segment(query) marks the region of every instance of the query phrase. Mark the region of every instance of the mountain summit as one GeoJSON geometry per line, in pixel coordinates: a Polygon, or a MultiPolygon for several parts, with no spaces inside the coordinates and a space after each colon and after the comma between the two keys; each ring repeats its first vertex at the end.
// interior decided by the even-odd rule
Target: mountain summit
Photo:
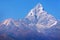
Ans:
{"type": "Polygon", "coordinates": [[[57,39],[57,40],[60,39],[60,21],[59,21],[53,16],[44,10],[43,6],[41,5],[43,4],[38,3],[40,4],[38,4],[32,9],[30,11],[24,19],[17,20],[11,19],[13,18],[7,19],[1,23],[0,24],[0,40],[54,40],[57,39]],[[2,39],[2,37],[3,37],[3,38],[2,39]],[[34,38],[35,38],[36,39],[34,39],[34,38]]]}
{"type": "Polygon", "coordinates": [[[47,13],[44,9],[42,5],[43,4],[37,4],[36,7],[35,7],[30,11],[26,17],[27,19],[34,23],[35,23],[38,28],[49,28],[57,24],[57,21],[55,17],[50,14],[47,13]]]}

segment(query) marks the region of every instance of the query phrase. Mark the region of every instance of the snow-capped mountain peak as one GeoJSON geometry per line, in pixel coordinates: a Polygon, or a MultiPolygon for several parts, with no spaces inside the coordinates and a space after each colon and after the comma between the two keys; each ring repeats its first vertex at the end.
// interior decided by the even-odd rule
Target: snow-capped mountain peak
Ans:
{"type": "Polygon", "coordinates": [[[28,14],[26,17],[33,16],[38,15],[36,14],[40,15],[41,13],[42,11],[43,13],[43,8],[42,4],[38,3],[28,14]]]}
{"type": "Polygon", "coordinates": [[[57,24],[57,21],[55,17],[50,14],[47,13],[44,9],[42,5],[43,4],[38,3],[40,4],[35,5],[37,6],[35,7],[30,11],[26,17],[26,18],[32,22],[34,23],[32,24],[34,24],[38,27],[36,28],[49,28],[57,24]],[[35,24],[35,23],[36,23],[37,24],[35,24]]]}
{"type": "Polygon", "coordinates": [[[43,10],[43,8],[42,4],[38,3],[36,6],[36,10],[37,9],[43,10]]]}
{"type": "Polygon", "coordinates": [[[3,21],[2,25],[3,24],[7,26],[11,23],[9,22],[13,22],[13,19],[12,18],[8,18],[10,19],[5,19],[7,20],[3,21]]]}
{"type": "Polygon", "coordinates": [[[14,20],[15,19],[10,18],[8,20],[7,18],[4,22],[3,20],[2,26],[3,24],[7,26],[8,26],[12,24],[16,25],[14,26],[19,26],[19,22],[14,20]]]}

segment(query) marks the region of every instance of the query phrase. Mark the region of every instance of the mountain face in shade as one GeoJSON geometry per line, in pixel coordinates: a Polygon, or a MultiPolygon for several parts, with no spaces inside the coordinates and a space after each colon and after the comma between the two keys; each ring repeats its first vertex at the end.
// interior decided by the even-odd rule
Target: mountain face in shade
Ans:
{"type": "Polygon", "coordinates": [[[24,19],[16,20],[12,19],[12,18],[4,20],[4,21],[0,23],[0,40],[60,40],[60,21],[58,20],[53,16],[44,10],[43,6],[41,4],[37,4],[28,14],[24,19]]]}

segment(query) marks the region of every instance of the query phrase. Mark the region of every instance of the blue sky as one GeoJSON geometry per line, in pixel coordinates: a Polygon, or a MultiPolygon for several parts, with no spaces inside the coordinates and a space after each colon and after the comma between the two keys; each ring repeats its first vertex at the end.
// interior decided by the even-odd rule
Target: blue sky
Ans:
{"type": "Polygon", "coordinates": [[[45,10],[46,11],[50,14],[51,14],[57,18],[58,19],[60,19],[60,0],[0,0],[0,21],[3,20],[10,18],[17,19],[19,19],[24,18],[31,9],[35,7],[33,6],[35,6],[39,3],[41,3],[43,6],[45,10]]]}

